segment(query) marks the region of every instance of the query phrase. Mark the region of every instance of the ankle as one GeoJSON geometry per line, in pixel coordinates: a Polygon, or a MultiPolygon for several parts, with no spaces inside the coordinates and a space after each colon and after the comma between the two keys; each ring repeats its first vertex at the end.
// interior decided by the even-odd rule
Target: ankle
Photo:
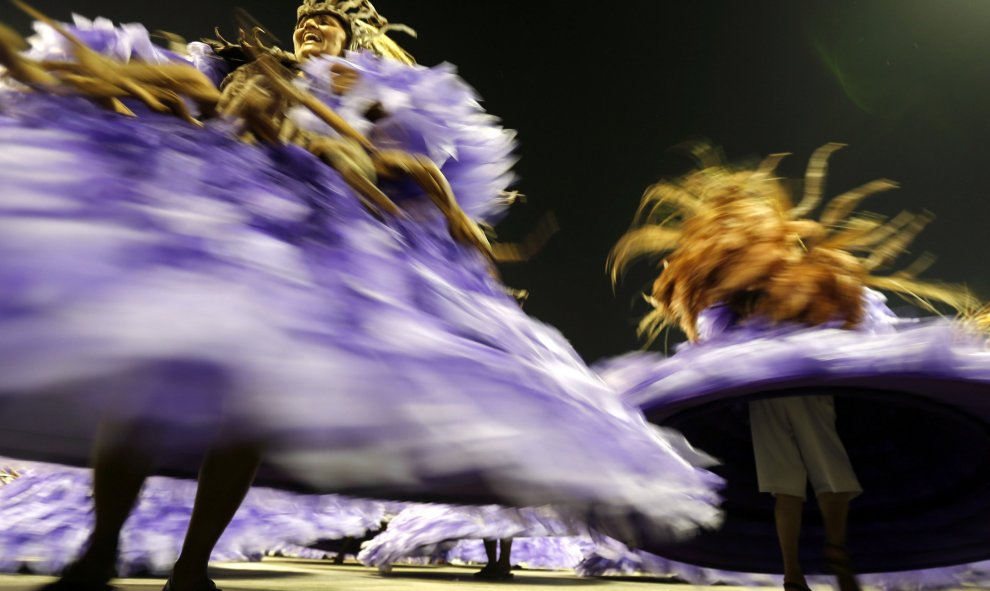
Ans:
{"type": "Polygon", "coordinates": [[[824,555],[827,561],[846,563],[850,561],[850,556],[846,547],[844,544],[840,544],[826,543],[824,547],[824,555]]]}
{"type": "Polygon", "coordinates": [[[198,561],[191,561],[180,556],[173,567],[170,579],[173,583],[173,588],[184,588],[188,586],[197,586],[205,580],[209,580],[207,568],[207,564],[204,564],[198,561]]]}
{"type": "Polygon", "coordinates": [[[62,571],[61,576],[64,579],[84,582],[88,584],[107,583],[116,576],[116,552],[98,552],[87,549],[81,556],[71,563],[62,571]]]}
{"type": "Polygon", "coordinates": [[[792,583],[801,585],[806,586],[807,582],[805,576],[802,571],[798,570],[791,571],[786,569],[783,578],[783,583],[792,583]]]}

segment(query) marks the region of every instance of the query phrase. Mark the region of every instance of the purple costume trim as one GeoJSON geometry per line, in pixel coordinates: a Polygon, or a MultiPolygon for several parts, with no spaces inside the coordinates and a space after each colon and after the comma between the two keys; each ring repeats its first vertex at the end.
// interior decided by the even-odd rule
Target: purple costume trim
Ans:
{"type": "MultiPolygon", "coordinates": [[[[113,22],[105,18],[88,19],[74,14],[72,25],[66,25],[68,30],[87,46],[96,52],[121,62],[128,62],[134,60],[155,64],[162,64],[170,62],[189,62],[189,60],[154,44],[147,29],[142,24],[132,23],[115,26],[113,22]]],[[[44,23],[36,22],[34,28],[36,34],[28,40],[31,46],[30,50],[26,53],[27,57],[37,60],[62,61],[74,61],[74,51],[71,44],[55,30],[44,23]]]]}
{"type": "MultiPolygon", "coordinates": [[[[429,504],[414,504],[406,508],[390,521],[386,530],[365,543],[358,559],[365,564],[379,567],[401,562],[410,558],[443,556],[451,559],[460,555],[462,561],[469,562],[471,544],[462,545],[462,542],[487,539],[569,537],[584,532],[585,528],[580,524],[567,520],[551,508],[534,508],[514,509],[495,506],[471,507],[429,504]]],[[[513,547],[514,563],[521,560],[513,547]]],[[[540,562],[539,557],[533,556],[533,562],[540,562]]],[[[552,550],[552,546],[545,546],[548,553],[552,550]]]]}
{"type": "MultiPolygon", "coordinates": [[[[379,59],[368,53],[349,53],[346,58],[324,57],[308,60],[303,69],[310,74],[310,90],[345,117],[383,149],[398,148],[427,156],[437,164],[448,180],[461,207],[474,219],[494,223],[505,214],[508,205],[499,194],[515,180],[510,168],[514,163],[515,133],[501,128],[497,119],[483,111],[475,91],[456,75],[456,69],[449,64],[428,68],[379,59]],[[357,84],[344,96],[333,93],[327,73],[334,64],[342,64],[354,69],[360,77],[357,84]],[[363,116],[375,106],[386,115],[373,122],[363,116]]],[[[301,126],[326,133],[334,133],[307,112],[296,110],[296,120],[301,126]]],[[[437,216],[432,210],[418,208],[425,215],[437,216]]],[[[414,203],[407,203],[403,206],[413,207],[414,203]]]]}
{"type": "MultiPolygon", "coordinates": [[[[23,567],[39,574],[56,574],[79,554],[92,529],[91,474],[88,470],[37,464],[20,467],[20,477],[7,486],[0,486],[0,520],[5,525],[0,532],[0,570],[15,571],[23,567]]],[[[285,544],[308,544],[320,539],[359,537],[379,526],[384,513],[383,503],[333,496],[304,496],[262,488],[252,488],[215,548],[211,561],[253,561],[285,544]]],[[[122,530],[118,572],[124,576],[140,572],[167,574],[178,556],[189,520],[196,487],[194,482],[155,477],[146,482],[137,505],[122,530]]]]}

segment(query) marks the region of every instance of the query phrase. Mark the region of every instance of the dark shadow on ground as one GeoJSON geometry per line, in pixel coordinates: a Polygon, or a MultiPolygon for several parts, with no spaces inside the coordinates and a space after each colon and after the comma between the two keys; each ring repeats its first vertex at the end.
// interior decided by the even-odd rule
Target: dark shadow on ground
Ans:
{"type": "Polygon", "coordinates": [[[462,572],[456,572],[442,571],[434,572],[419,570],[405,570],[400,567],[395,567],[393,571],[387,574],[379,575],[384,578],[393,579],[413,579],[425,581],[439,581],[489,583],[493,585],[505,585],[558,586],[572,586],[576,587],[596,585],[601,581],[590,578],[580,578],[569,576],[564,573],[559,577],[534,576],[524,571],[515,570],[513,579],[508,581],[492,582],[474,579],[473,574],[479,569],[473,568],[464,568],[462,572]]]}
{"type": "MultiPolygon", "coordinates": [[[[588,577],[593,580],[615,582],[648,583],[671,585],[692,585],[691,583],[675,576],[648,576],[629,575],[627,576],[610,576],[588,577]]],[[[725,586],[721,582],[707,586],[725,586]]]]}
{"type": "MultiPolygon", "coordinates": [[[[220,566],[213,566],[211,565],[208,572],[211,579],[239,580],[244,579],[273,579],[273,580],[311,576],[320,576],[320,573],[312,572],[289,571],[278,569],[247,569],[227,568],[220,566]]],[[[151,578],[159,578],[164,580],[165,577],[148,577],[151,578]]]]}

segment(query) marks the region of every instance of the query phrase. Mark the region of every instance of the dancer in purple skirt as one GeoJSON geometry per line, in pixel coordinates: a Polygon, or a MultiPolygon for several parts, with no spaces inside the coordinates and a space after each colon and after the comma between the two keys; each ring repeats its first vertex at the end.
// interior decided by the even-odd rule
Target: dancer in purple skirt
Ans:
{"type": "Polygon", "coordinates": [[[448,67],[419,68],[384,34],[391,28],[367,1],[307,2],[299,8],[295,56],[267,47],[252,33],[236,45],[194,46],[186,57],[153,46],[141,27],[116,28],[103,21],[39,25],[40,38],[25,56],[12,32],[0,30],[0,59],[7,68],[0,104],[0,317],[0,453],[21,459],[84,465],[95,445],[96,524],[86,550],[53,587],[98,590],[114,576],[121,529],[148,475],[200,476],[188,535],[168,586],[177,591],[212,588],[205,569],[212,549],[252,482],[295,490],[425,500],[532,505],[551,503],[605,525],[623,526],[630,515],[646,519],[655,535],[673,540],[718,523],[718,478],[696,466],[586,367],[561,335],[525,316],[492,273],[492,250],[474,220],[494,223],[508,205],[500,194],[511,180],[512,136],[481,110],[473,93],[448,67]],[[211,82],[226,76],[222,58],[247,62],[228,77],[223,96],[211,82]]]}
{"type": "MultiPolygon", "coordinates": [[[[635,227],[616,245],[612,259],[615,277],[640,257],[663,255],[663,269],[647,296],[654,309],[641,324],[641,333],[653,340],[667,325],[679,326],[692,341],[667,361],[636,354],[607,363],[602,372],[656,423],[680,427],[691,440],[723,461],[729,486],[726,529],[679,547],[657,547],[657,554],[700,566],[752,572],[771,570],[765,552],[770,542],[757,532],[765,513],[747,488],[753,459],[743,456],[739,426],[747,419],[734,402],[747,401],[758,488],[777,497],[773,517],[783,562],[784,587],[794,590],[807,589],[799,546],[804,499],[809,478],[823,516],[814,534],[825,544],[824,565],[836,575],[842,591],[859,589],[846,548],[849,501],[863,490],[836,427],[835,394],[866,401],[890,398],[886,411],[890,427],[908,429],[917,419],[953,436],[938,436],[940,453],[915,457],[890,445],[913,436],[904,430],[895,438],[865,415],[859,415],[854,450],[868,449],[884,459],[866,457],[859,468],[879,490],[857,540],[872,568],[907,570],[924,565],[911,561],[963,561],[985,555],[987,546],[976,538],[963,543],[949,530],[941,552],[924,552],[952,516],[984,511],[969,486],[981,481],[951,475],[940,487],[962,487],[957,497],[935,495],[919,467],[916,477],[892,473],[897,465],[940,462],[946,475],[952,473],[945,457],[982,453],[988,441],[968,423],[986,419],[983,402],[990,376],[982,340],[953,322],[898,319],[870,287],[901,293],[924,304],[939,300],[966,311],[974,302],[966,292],[918,281],[906,272],[882,277],[874,272],[893,261],[929,219],[904,213],[891,220],[852,213],[862,198],[895,185],[878,180],[830,201],[819,220],[804,219],[821,200],[826,158],[838,145],[828,145],[813,156],[804,199],[796,205],[772,171],[779,158],[770,158],[757,170],[736,170],[712,161],[697,173],[652,187],[644,197],[635,227]],[[898,413],[897,404],[923,408],[928,399],[942,406],[947,416],[898,413]],[[889,539],[903,554],[877,541],[889,539]],[[916,535],[895,534],[899,527],[916,535]]],[[[969,475],[978,467],[961,468],[969,475]]]]}

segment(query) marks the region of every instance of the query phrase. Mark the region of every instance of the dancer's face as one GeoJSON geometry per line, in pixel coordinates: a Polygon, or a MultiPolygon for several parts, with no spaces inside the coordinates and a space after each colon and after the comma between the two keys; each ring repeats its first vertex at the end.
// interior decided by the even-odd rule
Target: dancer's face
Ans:
{"type": "Polygon", "coordinates": [[[339,56],[343,54],[347,33],[342,23],[332,15],[317,15],[301,20],[295,30],[293,36],[295,55],[301,61],[321,55],[339,56]]]}

